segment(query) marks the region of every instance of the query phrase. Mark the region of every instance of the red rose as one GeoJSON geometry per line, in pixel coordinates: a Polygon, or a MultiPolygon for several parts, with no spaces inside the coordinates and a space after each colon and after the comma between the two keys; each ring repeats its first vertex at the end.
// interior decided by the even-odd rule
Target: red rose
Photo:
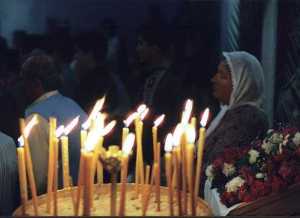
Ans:
{"type": "Polygon", "coordinates": [[[227,192],[225,191],[221,196],[221,202],[228,207],[229,207],[239,202],[238,196],[237,193],[233,192],[227,192]]]}
{"type": "Polygon", "coordinates": [[[224,159],[221,157],[217,157],[212,163],[214,169],[216,170],[220,170],[221,169],[222,170],[223,169],[224,159]]]}
{"type": "Polygon", "coordinates": [[[278,172],[279,174],[282,178],[287,179],[293,176],[294,174],[293,164],[287,163],[289,162],[284,161],[281,165],[278,172]]]}
{"type": "Polygon", "coordinates": [[[243,202],[250,202],[256,200],[253,196],[250,195],[252,194],[248,194],[244,196],[246,197],[243,198],[243,202]]]}
{"type": "Polygon", "coordinates": [[[297,175],[294,180],[294,183],[300,183],[300,175],[297,175]]]}
{"type": "Polygon", "coordinates": [[[244,158],[248,153],[250,149],[249,147],[247,147],[239,149],[238,154],[238,159],[244,158]]]}
{"type": "Polygon", "coordinates": [[[240,201],[244,201],[244,199],[246,196],[247,194],[248,196],[248,187],[246,185],[242,185],[238,191],[238,197],[240,201]]]}
{"type": "Polygon", "coordinates": [[[290,127],[288,128],[282,129],[282,133],[284,137],[289,134],[289,135],[293,135],[298,131],[297,128],[290,127]]]}
{"type": "Polygon", "coordinates": [[[300,158],[300,147],[298,148],[297,148],[295,152],[297,157],[300,158]]]}
{"type": "Polygon", "coordinates": [[[245,179],[247,184],[249,185],[253,185],[252,184],[255,179],[255,176],[249,167],[243,166],[239,171],[239,172],[244,179],[245,179]]]}
{"type": "Polygon", "coordinates": [[[259,197],[268,195],[271,191],[271,188],[268,183],[262,181],[256,180],[255,180],[253,184],[252,184],[250,188],[251,194],[252,197],[256,199],[257,198],[259,197]]]}
{"type": "Polygon", "coordinates": [[[238,158],[239,157],[238,153],[238,149],[236,148],[227,148],[226,150],[225,148],[223,155],[224,153],[224,162],[228,163],[232,163],[231,164],[235,162],[238,158]]]}
{"type": "Polygon", "coordinates": [[[281,162],[281,161],[289,159],[291,154],[290,153],[288,150],[283,148],[281,153],[274,155],[273,158],[276,162],[281,162]]]}
{"type": "Polygon", "coordinates": [[[271,184],[272,188],[272,192],[276,192],[276,193],[282,190],[287,187],[287,185],[280,177],[274,176],[273,175],[271,184]]]}

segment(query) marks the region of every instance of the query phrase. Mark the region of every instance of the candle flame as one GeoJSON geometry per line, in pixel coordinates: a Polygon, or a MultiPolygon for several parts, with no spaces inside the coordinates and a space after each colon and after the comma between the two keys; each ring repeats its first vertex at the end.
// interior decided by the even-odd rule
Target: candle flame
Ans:
{"type": "Polygon", "coordinates": [[[57,138],[59,138],[64,132],[64,125],[60,125],[56,130],[56,132],[55,133],[57,138]]]}
{"type": "Polygon", "coordinates": [[[93,151],[96,144],[97,140],[99,137],[99,133],[94,129],[92,130],[88,133],[88,135],[85,143],[85,147],[84,147],[87,152],[92,151],[93,151]]]}
{"type": "Polygon", "coordinates": [[[139,113],[135,112],[131,114],[130,114],[127,119],[123,121],[126,127],[129,127],[131,123],[132,123],[134,119],[137,119],[135,118],[139,115],[137,114],[139,113]]]}
{"type": "Polygon", "coordinates": [[[185,106],[185,110],[188,111],[192,111],[193,105],[193,101],[190,99],[189,98],[186,102],[185,106]]]}
{"type": "MultiPolygon", "coordinates": [[[[32,128],[38,123],[37,117],[35,114],[33,117],[28,123],[24,129],[24,133],[23,133],[25,138],[29,138],[28,137],[32,128]]],[[[20,146],[24,146],[24,140],[22,136],[21,135],[18,139],[19,144],[20,146]]]]}
{"type": "Polygon", "coordinates": [[[129,155],[131,151],[134,144],[135,136],[133,133],[129,133],[125,140],[124,144],[122,146],[122,151],[127,155],[129,155]]]}
{"type": "Polygon", "coordinates": [[[188,123],[192,112],[193,106],[193,101],[189,99],[186,102],[184,112],[183,110],[182,118],[181,122],[185,125],[188,123]]]}
{"type": "Polygon", "coordinates": [[[157,118],[154,122],[154,126],[157,127],[161,124],[165,117],[165,114],[163,114],[157,118]]]}
{"type": "Polygon", "coordinates": [[[182,124],[177,124],[177,125],[174,131],[173,136],[173,142],[174,146],[179,146],[180,144],[181,137],[183,133],[183,128],[182,124]]]}
{"type": "Polygon", "coordinates": [[[171,133],[168,133],[165,141],[165,147],[164,145],[165,152],[170,152],[172,150],[173,142],[173,137],[171,133]]]}
{"type": "Polygon", "coordinates": [[[101,136],[105,136],[106,135],[115,127],[116,123],[116,121],[114,120],[112,121],[103,128],[101,132],[101,136]]]}
{"type": "Polygon", "coordinates": [[[24,136],[27,138],[29,135],[32,128],[38,123],[37,117],[35,114],[34,117],[29,121],[24,130],[24,136]]]}
{"type": "Polygon", "coordinates": [[[202,127],[205,127],[207,123],[209,116],[209,108],[206,108],[202,116],[200,123],[202,127]]]}
{"type": "Polygon", "coordinates": [[[107,119],[107,114],[105,113],[98,112],[96,116],[96,128],[97,128],[103,129],[104,127],[106,117],[107,119]]]}
{"type": "Polygon", "coordinates": [[[74,127],[78,124],[79,120],[79,117],[81,116],[78,116],[72,120],[64,129],[64,134],[67,135],[71,132],[74,127]]]}
{"type": "Polygon", "coordinates": [[[149,111],[149,108],[146,108],[140,115],[141,120],[143,120],[145,118],[149,111]]]}
{"type": "Polygon", "coordinates": [[[142,112],[146,110],[147,106],[144,104],[142,104],[137,108],[137,112],[140,116],[142,112]]]}
{"type": "Polygon", "coordinates": [[[92,120],[95,119],[96,116],[99,111],[101,111],[102,108],[104,104],[105,100],[105,97],[107,96],[105,96],[103,97],[96,102],[87,120],[82,124],[82,128],[84,128],[86,130],[90,127],[91,123],[92,120]]]}
{"type": "Polygon", "coordinates": [[[196,132],[194,127],[192,125],[188,125],[186,132],[187,138],[188,143],[194,144],[196,136],[196,132]]]}

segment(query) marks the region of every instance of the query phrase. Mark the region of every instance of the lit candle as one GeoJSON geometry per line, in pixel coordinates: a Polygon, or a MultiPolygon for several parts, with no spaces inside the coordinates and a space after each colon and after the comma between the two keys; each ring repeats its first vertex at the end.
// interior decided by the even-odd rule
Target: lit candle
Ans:
{"type": "Polygon", "coordinates": [[[191,119],[191,124],[196,130],[197,119],[194,115],[191,119]]]}
{"type": "Polygon", "coordinates": [[[198,146],[197,159],[196,171],[195,182],[195,196],[197,197],[199,193],[199,188],[201,176],[201,170],[202,164],[203,152],[205,140],[205,126],[206,126],[209,115],[209,108],[205,109],[203,116],[202,116],[200,124],[201,124],[201,129],[200,127],[199,132],[198,146]]]}
{"type": "Polygon", "coordinates": [[[54,202],[54,216],[57,216],[58,214],[58,205],[57,198],[58,174],[58,144],[59,140],[55,137],[53,139],[54,158],[54,167],[53,184],[54,202]]]}
{"type": "Polygon", "coordinates": [[[173,190],[171,182],[172,180],[171,176],[172,174],[172,168],[171,164],[172,159],[171,150],[172,150],[173,138],[171,133],[170,132],[167,136],[165,143],[165,148],[164,146],[165,152],[165,169],[167,181],[168,189],[169,207],[170,212],[170,216],[173,216],[174,214],[173,201],[173,190]]]}
{"type": "Polygon", "coordinates": [[[33,169],[31,156],[30,149],[28,141],[28,138],[30,131],[33,127],[35,125],[38,123],[37,118],[35,115],[28,123],[26,127],[25,126],[25,121],[24,119],[20,119],[20,128],[22,136],[24,143],[25,163],[27,169],[27,173],[29,181],[30,188],[32,196],[34,209],[34,212],[37,217],[38,213],[38,203],[36,187],[33,169]]]}
{"type": "Polygon", "coordinates": [[[129,155],[131,151],[134,144],[135,136],[134,134],[130,133],[124,141],[124,145],[123,143],[122,148],[123,155],[122,155],[121,174],[121,189],[119,214],[119,216],[123,216],[127,215],[125,213],[126,193],[126,189],[127,177],[128,169],[129,155]]]}
{"type": "Polygon", "coordinates": [[[146,106],[146,105],[143,104],[138,107],[137,112],[138,116],[135,119],[136,143],[137,142],[136,162],[136,169],[135,176],[136,188],[137,198],[139,193],[138,184],[141,183],[139,184],[144,184],[144,171],[143,156],[142,139],[143,127],[143,123],[142,121],[144,117],[145,117],[149,110],[146,106]]]}
{"type": "Polygon", "coordinates": [[[193,181],[194,173],[193,175],[194,168],[193,164],[194,156],[194,144],[196,136],[195,128],[191,125],[189,125],[187,129],[187,141],[188,143],[186,148],[187,154],[187,173],[188,183],[190,195],[190,211],[191,211],[193,216],[195,216],[195,206],[194,202],[193,181]]]}
{"type": "Polygon", "coordinates": [[[156,178],[156,197],[157,207],[157,211],[160,211],[160,144],[158,141],[157,146],[157,161],[156,178]]]}
{"type": "MultiPolygon", "coordinates": [[[[60,137],[61,141],[62,156],[63,174],[63,184],[64,188],[66,188],[70,187],[70,175],[69,158],[68,139],[68,135],[77,124],[78,124],[79,120],[79,116],[78,116],[70,122],[64,129],[63,133],[64,135],[60,137]]],[[[56,137],[59,138],[60,136],[58,131],[57,130],[56,132],[56,137]]],[[[58,130],[60,128],[56,129],[58,130]]]]}
{"type": "MultiPolygon", "coordinates": [[[[187,213],[187,202],[188,204],[187,197],[187,180],[186,182],[187,176],[187,168],[186,149],[186,134],[184,130],[183,133],[181,136],[181,142],[182,162],[182,186],[183,194],[184,208],[183,206],[184,215],[188,214],[187,213]]],[[[189,99],[186,102],[184,111],[183,111],[181,123],[184,129],[185,131],[187,127],[189,122],[193,107],[193,101],[189,99]]]]}
{"type": "Polygon", "coordinates": [[[103,97],[96,102],[87,120],[82,124],[82,128],[86,130],[88,130],[90,127],[92,122],[96,117],[98,113],[103,107],[105,100],[105,96],[103,97]]]}
{"type": "Polygon", "coordinates": [[[135,120],[138,115],[135,111],[134,113],[130,114],[127,118],[127,119],[123,121],[125,125],[125,127],[123,127],[122,132],[122,144],[126,143],[125,142],[125,138],[126,139],[129,132],[129,127],[134,120],[135,120]]]}
{"type": "Polygon", "coordinates": [[[163,114],[157,118],[154,122],[154,124],[152,128],[152,134],[153,148],[153,152],[154,162],[158,160],[156,160],[157,154],[157,148],[156,150],[157,144],[157,136],[158,126],[162,123],[163,119],[164,121],[165,115],[163,114]]]}
{"type": "MultiPolygon", "coordinates": [[[[78,177],[80,177],[84,185],[84,200],[83,215],[85,216],[89,216],[90,214],[90,210],[92,206],[93,194],[93,171],[94,155],[93,151],[95,147],[95,145],[99,136],[99,132],[96,131],[96,129],[92,129],[88,134],[84,150],[82,150],[82,160],[84,163],[82,167],[82,168],[84,172],[80,171],[81,175],[78,177]]],[[[78,201],[77,204],[79,204],[78,201]]]]}
{"type": "MultiPolygon", "coordinates": [[[[101,162],[100,161],[99,162],[97,157],[99,156],[100,152],[103,147],[104,136],[108,134],[114,128],[116,124],[116,122],[117,121],[113,120],[103,128],[99,128],[97,131],[100,129],[97,143],[96,144],[94,154],[95,154],[94,159],[95,159],[97,163],[96,168],[97,166],[97,178],[98,183],[102,184],[103,182],[103,166],[101,162]]],[[[95,175],[95,174],[96,173],[92,174],[95,175]]]]}
{"type": "Polygon", "coordinates": [[[81,149],[85,147],[84,146],[87,136],[87,130],[82,129],[80,133],[81,147],[81,149]]]}
{"type": "MultiPolygon", "coordinates": [[[[181,160],[180,155],[181,151],[180,150],[180,146],[181,136],[183,132],[183,129],[182,124],[177,124],[175,129],[173,133],[173,141],[174,145],[176,148],[176,152],[178,152],[178,156],[177,154],[178,160],[177,160],[180,164],[181,160]]],[[[176,186],[178,183],[177,179],[178,179],[177,171],[175,170],[174,170],[172,178],[173,187],[177,187],[176,186]]],[[[176,165],[175,156],[176,155],[173,155],[174,159],[174,166],[176,165]]]]}
{"type": "Polygon", "coordinates": [[[22,215],[25,215],[26,211],[26,203],[28,198],[27,185],[26,175],[25,162],[24,150],[23,146],[20,145],[17,149],[18,165],[19,184],[21,201],[22,205],[22,215]]]}
{"type": "Polygon", "coordinates": [[[54,151],[53,138],[55,137],[56,125],[56,118],[52,117],[50,117],[49,120],[50,127],[49,128],[49,149],[48,164],[48,168],[47,193],[47,212],[50,213],[51,211],[51,206],[53,187],[54,169],[54,155],[55,155],[54,151]]]}

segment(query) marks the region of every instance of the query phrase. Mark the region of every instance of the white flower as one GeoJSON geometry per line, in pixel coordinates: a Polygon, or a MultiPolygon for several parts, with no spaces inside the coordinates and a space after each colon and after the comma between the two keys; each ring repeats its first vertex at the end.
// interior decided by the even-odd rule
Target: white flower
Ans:
{"type": "Polygon", "coordinates": [[[297,146],[300,146],[300,132],[297,132],[294,137],[293,139],[293,143],[297,146]]]}
{"type": "Polygon", "coordinates": [[[213,167],[214,166],[210,165],[206,168],[205,173],[206,175],[209,180],[212,181],[214,177],[213,171],[214,173],[213,168],[213,167]]]}
{"type": "Polygon", "coordinates": [[[274,135],[273,133],[269,140],[271,143],[275,144],[279,144],[283,142],[283,135],[278,133],[274,133],[274,135]]]}
{"type": "Polygon", "coordinates": [[[223,174],[227,176],[227,177],[233,175],[235,172],[235,168],[233,164],[224,163],[223,170],[222,169],[223,174]]]}
{"type": "Polygon", "coordinates": [[[225,187],[227,192],[236,192],[238,189],[239,188],[245,183],[245,180],[244,180],[240,177],[239,176],[232,179],[232,180],[226,183],[225,187]]]}
{"type": "Polygon", "coordinates": [[[265,177],[266,176],[262,173],[257,173],[256,176],[257,179],[261,179],[265,177]]]}
{"type": "Polygon", "coordinates": [[[264,140],[262,146],[262,147],[267,154],[271,154],[270,153],[274,145],[271,143],[264,140]]]}
{"type": "Polygon", "coordinates": [[[251,149],[248,153],[250,157],[249,158],[249,162],[250,164],[254,164],[257,160],[257,159],[259,156],[260,155],[258,151],[253,149],[251,149]]]}

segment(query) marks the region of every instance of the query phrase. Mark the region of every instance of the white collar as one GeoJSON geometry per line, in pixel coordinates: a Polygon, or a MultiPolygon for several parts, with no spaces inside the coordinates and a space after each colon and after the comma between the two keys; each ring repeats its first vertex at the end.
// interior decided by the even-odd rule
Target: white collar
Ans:
{"type": "Polygon", "coordinates": [[[53,90],[55,91],[51,91],[47,92],[36,99],[29,107],[30,107],[38,103],[47,99],[52,96],[57,95],[55,94],[59,94],[58,90],[53,90]]]}

